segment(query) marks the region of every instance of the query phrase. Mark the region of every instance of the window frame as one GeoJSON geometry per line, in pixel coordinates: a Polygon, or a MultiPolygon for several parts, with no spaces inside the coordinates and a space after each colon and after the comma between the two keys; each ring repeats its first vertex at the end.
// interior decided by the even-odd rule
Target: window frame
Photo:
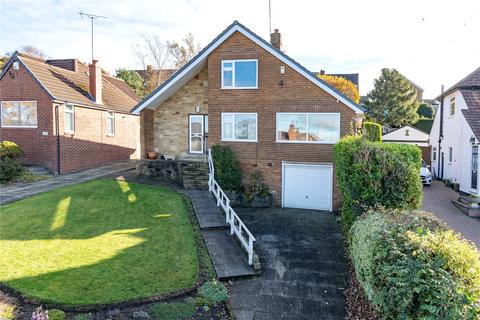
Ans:
{"type": "Polygon", "coordinates": [[[259,83],[258,74],[258,59],[235,59],[233,60],[221,60],[221,89],[231,89],[235,90],[250,89],[258,89],[258,81],[259,83]],[[248,62],[250,61],[255,61],[256,63],[255,73],[256,81],[256,86],[250,87],[236,87],[235,84],[235,76],[236,62],[248,62]],[[232,86],[225,86],[224,83],[224,73],[225,69],[227,71],[232,71],[232,86]],[[232,63],[232,67],[228,67],[226,68],[224,67],[224,63],[232,63]]]}
{"type": "Polygon", "coordinates": [[[456,98],[454,94],[449,100],[449,116],[451,117],[455,116],[456,112],[456,98]],[[452,112],[453,110],[453,114],[452,112]],[[453,101],[453,104],[452,103],[453,101]],[[453,106],[453,109],[452,107],[453,106]]]}
{"type": "Polygon", "coordinates": [[[0,123],[2,128],[17,128],[34,129],[38,128],[38,104],[37,100],[3,100],[1,101],[0,102],[0,123]],[[36,125],[32,126],[20,125],[4,125],[3,120],[4,122],[3,111],[3,106],[4,102],[6,103],[10,102],[11,103],[35,103],[36,109],[36,125]]]}
{"type": "Polygon", "coordinates": [[[114,137],[116,133],[115,118],[115,112],[113,111],[107,111],[107,115],[106,117],[107,123],[106,128],[107,132],[107,136],[114,137]],[[112,123],[112,132],[109,132],[109,120],[113,120],[112,123]]]}
{"type": "Polygon", "coordinates": [[[448,152],[449,150],[448,157],[448,162],[449,164],[453,163],[453,147],[449,147],[448,152]]]}
{"type": "Polygon", "coordinates": [[[319,144],[332,145],[339,141],[341,137],[341,114],[337,112],[277,112],[275,122],[276,122],[275,133],[275,142],[279,143],[296,144],[294,143],[305,144],[319,144]],[[312,141],[308,141],[308,131],[309,115],[333,115],[337,116],[338,124],[338,136],[336,141],[332,142],[312,141]],[[305,141],[299,140],[279,140],[278,137],[279,126],[278,123],[278,115],[306,115],[306,131],[307,137],[305,141]]]}
{"type": "Polygon", "coordinates": [[[250,112],[222,112],[221,115],[221,141],[230,142],[251,142],[255,143],[258,142],[258,113],[250,112]],[[238,115],[254,115],[256,123],[255,122],[256,130],[255,140],[247,139],[239,139],[235,138],[235,116],[238,115]],[[232,115],[233,117],[233,138],[225,138],[223,129],[224,125],[224,121],[223,119],[224,115],[232,115]]]}
{"type": "Polygon", "coordinates": [[[64,111],[64,132],[67,134],[74,134],[75,132],[75,106],[71,104],[65,104],[64,111]],[[72,125],[73,129],[67,128],[67,124],[66,119],[67,119],[66,114],[68,113],[72,114],[72,125]],[[71,107],[71,110],[67,110],[68,107],[71,107]]]}

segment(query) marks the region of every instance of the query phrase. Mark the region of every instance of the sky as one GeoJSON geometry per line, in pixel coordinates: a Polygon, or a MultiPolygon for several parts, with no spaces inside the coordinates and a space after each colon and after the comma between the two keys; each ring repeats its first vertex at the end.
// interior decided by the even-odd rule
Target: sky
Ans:
{"type": "MultiPolygon", "coordinates": [[[[441,85],[451,86],[480,66],[480,0],[344,0],[340,1],[310,0],[271,0],[272,29],[278,28],[282,34],[283,48],[286,53],[312,71],[324,70],[328,73],[360,73],[360,92],[363,96],[371,89],[382,68],[395,68],[412,81],[424,89],[424,98],[435,98],[440,92],[441,85]]],[[[133,46],[142,42],[142,35],[156,35],[163,40],[181,40],[190,31],[203,47],[236,19],[265,39],[269,40],[268,0],[74,0],[0,0],[0,53],[12,52],[26,45],[32,45],[42,50],[50,58],[77,58],[88,63],[91,59],[90,20],[80,17],[77,12],[81,11],[109,17],[95,21],[94,55],[104,69],[112,73],[118,68],[139,68],[140,64],[134,53],[133,46]]]]}

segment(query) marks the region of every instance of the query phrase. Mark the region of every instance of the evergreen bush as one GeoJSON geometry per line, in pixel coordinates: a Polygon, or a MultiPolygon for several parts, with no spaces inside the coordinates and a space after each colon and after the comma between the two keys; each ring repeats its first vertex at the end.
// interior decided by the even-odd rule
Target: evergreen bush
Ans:
{"type": "Polygon", "coordinates": [[[364,137],[369,140],[371,141],[378,142],[382,141],[382,128],[380,124],[372,122],[364,122],[364,137]]]}
{"type": "Polygon", "coordinates": [[[240,191],[242,186],[242,176],[240,167],[239,163],[236,158],[233,150],[229,146],[219,145],[213,145],[212,148],[212,154],[215,171],[215,179],[219,184],[224,191],[240,191]]]}

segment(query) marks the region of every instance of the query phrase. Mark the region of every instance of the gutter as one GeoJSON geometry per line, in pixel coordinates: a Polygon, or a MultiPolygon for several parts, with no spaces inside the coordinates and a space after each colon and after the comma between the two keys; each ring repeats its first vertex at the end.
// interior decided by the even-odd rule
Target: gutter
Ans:
{"type": "Polygon", "coordinates": [[[437,156],[438,162],[438,171],[437,178],[439,178],[443,179],[443,169],[442,167],[442,171],[440,165],[444,163],[443,155],[441,159],[440,157],[441,153],[441,143],[443,139],[443,127],[444,107],[444,87],[442,84],[441,88],[441,92],[440,111],[440,120],[439,131],[438,148],[438,152],[437,156]],[[442,176],[441,177],[439,176],[440,172],[441,172],[442,176]]]}

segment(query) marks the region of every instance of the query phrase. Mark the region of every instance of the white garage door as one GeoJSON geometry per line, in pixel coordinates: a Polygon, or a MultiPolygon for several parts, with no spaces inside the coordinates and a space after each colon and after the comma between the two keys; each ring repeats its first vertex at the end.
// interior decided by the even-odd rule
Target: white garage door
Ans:
{"type": "Polygon", "coordinates": [[[283,207],[311,209],[332,211],[333,165],[321,165],[284,163],[282,168],[283,174],[283,207]]]}

